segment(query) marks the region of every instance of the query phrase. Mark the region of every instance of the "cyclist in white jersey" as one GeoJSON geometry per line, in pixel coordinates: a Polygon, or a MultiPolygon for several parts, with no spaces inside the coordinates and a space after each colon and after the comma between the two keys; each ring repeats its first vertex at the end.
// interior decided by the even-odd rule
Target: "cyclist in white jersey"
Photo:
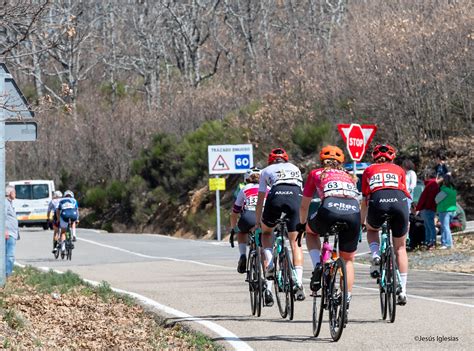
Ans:
{"type": "MultiPolygon", "coordinates": [[[[261,225],[262,231],[262,242],[264,249],[266,265],[267,265],[266,278],[272,278],[274,274],[274,266],[272,258],[272,230],[275,226],[282,213],[286,213],[289,240],[292,250],[293,262],[297,277],[296,288],[297,286],[296,296],[297,300],[301,301],[305,299],[305,295],[302,282],[303,270],[303,255],[302,248],[297,245],[296,239],[297,235],[296,226],[299,222],[299,210],[302,197],[302,179],[301,172],[298,167],[288,162],[289,157],[285,150],[281,148],[276,148],[271,151],[268,158],[268,166],[262,170],[260,178],[258,199],[256,209],[257,226],[261,225]],[[267,186],[271,188],[266,199],[264,210],[263,207],[267,186]]],[[[265,300],[273,300],[270,286],[266,291],[265,296],[265,300]]]]}
{"type": "Polygon", "coordinates": [[[53,231],[53,251],[51,252],[55,253],[57,250],[56,245],[57,247],[57,242],[59,239],[59,219],[57,218],[56,211],[60,201],[63,195],[61,191],[58,190],[53,193],[53,198],[50,202],[48,206],[47,215],[48,224],[52,227],[53,231]],[[51,218],[50,214],[53,213],[53,217],[51,220],[51,218]]]}

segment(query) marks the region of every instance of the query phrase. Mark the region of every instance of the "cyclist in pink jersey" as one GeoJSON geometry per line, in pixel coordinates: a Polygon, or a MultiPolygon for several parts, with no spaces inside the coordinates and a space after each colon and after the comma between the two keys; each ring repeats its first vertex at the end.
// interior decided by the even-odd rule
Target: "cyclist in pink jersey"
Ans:
{"type": "Polygon", "coordinates": [[[304,188],[300,211],[300,223],[297,228],[299,232],[306,230],[307,234],[306,240],[307,246],[313,265],[313,272],[310,287],[314,294],[320,287],[320,276],[322,269],[320,260],[321,244],[319,236],[326,233],[335,222],[343,222],[347,224],[347,228],[339,234],[339,253],[346,263],[348,291],[348,301],[350,301],[352,288],[354,280],[354,268],[353,264],[360,231],[360,209],[356,184],[356,179],[343,168],[344,156],[343,152],[339,147],[329,145],[323,148],[320,153],[322,167],[311,171],[304,188]],[[309,206],[316,190],[321,200],[321,205],[316,213],[312,215],[307,224],[309,206]]]}

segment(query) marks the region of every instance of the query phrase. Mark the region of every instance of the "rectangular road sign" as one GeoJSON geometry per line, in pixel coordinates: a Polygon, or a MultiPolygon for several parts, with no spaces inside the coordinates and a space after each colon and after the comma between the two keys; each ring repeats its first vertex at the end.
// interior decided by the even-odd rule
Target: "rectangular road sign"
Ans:
{"type": "Polygon", "coordinates": [[[209,181],[209,190],[212,191],[220,190],[224,190],[226,189],[226,185],[225,178],[210,178],[209,181]]]}
{"type": "Polygon", "coordinates": [[[236,145],[208,145],[208,160],[209,174],[231,174],[244,173],[253,166],[253,148],[252,144],[240,144],[236,145]]]}
{"type": "Polygon", "coordinates": [[[37,141],[37,122],[17,122],[5,121],[5,142],[14,141],[37,141]]]}

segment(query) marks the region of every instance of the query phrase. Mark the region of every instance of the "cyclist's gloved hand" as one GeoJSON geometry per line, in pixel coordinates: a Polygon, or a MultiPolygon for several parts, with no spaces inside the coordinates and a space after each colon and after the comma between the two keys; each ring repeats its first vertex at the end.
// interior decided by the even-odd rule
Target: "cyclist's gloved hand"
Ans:
{"type": "Polygon", "coordinates": [[[306,224],[307,223],[298,223],[296,226],[296,230],[298,233],[302,233],[305,232],[306,224]]]}

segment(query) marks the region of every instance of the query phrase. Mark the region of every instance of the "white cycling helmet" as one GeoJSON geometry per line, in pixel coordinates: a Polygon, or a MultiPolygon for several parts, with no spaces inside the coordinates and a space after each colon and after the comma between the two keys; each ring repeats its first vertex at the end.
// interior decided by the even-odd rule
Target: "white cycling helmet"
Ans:
{"type": "Polygon", "coordinates": [[[58,191],[55,191],[53,195],[55,196],[53,197],[60,198],[63,196],[63,195],[61,191],[57,190],[58,191]]]}
{"type": "Polygon", "coordinates": [[[66,190],[64,193],[64,195],[65,197],[70,196],[70,197],[74,198],[74,193],[70,190],[66,190]]]}
{"type": "Polygon", "coordinates": [[[255,167],[256,168],[252,168],[248,170],[247,170],[244,176],[244,181],[247,182],[248,182],[251,176],[255,174],[256,174],[260,175],[261,171],[260,169],[255,167]]]}

